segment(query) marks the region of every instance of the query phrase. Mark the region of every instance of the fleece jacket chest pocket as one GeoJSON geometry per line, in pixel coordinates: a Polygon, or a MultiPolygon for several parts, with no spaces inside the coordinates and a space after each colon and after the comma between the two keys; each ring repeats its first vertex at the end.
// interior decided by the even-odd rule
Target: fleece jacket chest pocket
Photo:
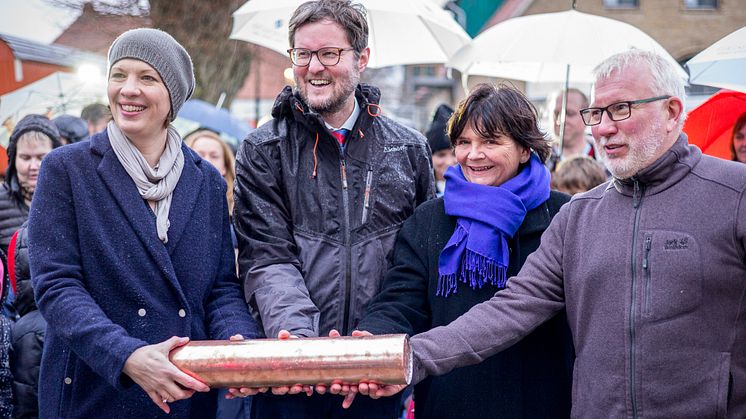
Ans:
{"type": "Polygon", "coordinates": [[[701,302],[703,289],[703,277],[699,246],[694,237],[684,232],[664,231],[642,231],[642,256],[641,283],[643,287],[642,310],[644,317],[651,320],[661,320],[688,313],[696,309],[701,302]]]}

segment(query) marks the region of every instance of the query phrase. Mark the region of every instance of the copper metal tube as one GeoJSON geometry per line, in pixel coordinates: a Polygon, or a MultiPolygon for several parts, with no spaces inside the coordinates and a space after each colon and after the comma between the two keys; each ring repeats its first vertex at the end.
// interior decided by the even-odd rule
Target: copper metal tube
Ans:
{"type": "Polygon", "coordinates": [[[362,380],[386,384],[409,384],[412,376],[411,352],[406,334],[356,337],[280,339],[260,339],[240,341],[193,341],[172,351],[170,355],[171,362],[184,372],[212,387],[268,387],[298,384],[330,384],[334,382],[357,383],[362,380]]]}

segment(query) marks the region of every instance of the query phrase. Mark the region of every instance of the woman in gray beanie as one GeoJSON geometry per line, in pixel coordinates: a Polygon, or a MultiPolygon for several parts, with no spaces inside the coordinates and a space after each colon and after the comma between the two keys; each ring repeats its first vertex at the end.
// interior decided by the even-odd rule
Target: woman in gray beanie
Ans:
{"type": "Polygon", "coordinates": [[[60,146],[59,135],[58,131],[52,122],[44,116],[40,115],[30,114],[21,119],[12,131],[7,149],[8,153],[8,166],[3,184],[0,188],[0,248],[7,254],[9,242],[12,236],[28,218],[29,210],[36,186],[41,161],[52,149],[60,146]]]}
{"type": "Polygon", "coordinates": [[[48,324],[39,385],[40,417],[148,417],[207,418],[215,415],[216,391],[176,368],[168,359],[169,352],[191,340],[228,339],[238,334],[251,339],[260,333],[247,308],[235,270],[226,199],[226,185],[218,171],[184,145],[178,133],[169,125],[195,86],[191,59],[185,49],[167,33],[154,29],[135,29],[121,34],[109,49],[108,97],[114,121],[88,141],[72,144],[50,153],[42,167],[29,226],[29,260],[38,307],[48,324]]]}

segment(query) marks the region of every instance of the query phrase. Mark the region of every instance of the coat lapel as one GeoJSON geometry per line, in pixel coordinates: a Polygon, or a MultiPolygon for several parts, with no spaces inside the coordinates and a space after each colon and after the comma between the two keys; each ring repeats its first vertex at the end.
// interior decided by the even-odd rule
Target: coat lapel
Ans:
{"type": "Polygon", "coordinates": [[[182,150],[184,154],[184,167],[180,179],[174,191],[169,216],[170,225],[168,232],[169,241],[165,244],[170,255],[173,252],[187,227],[197,202],[198,197],[202,190],[203,177],[202,173],[187,146],[182,144],[182,150]]]}
{"type": "Polygon", "coordinates": [[[140,196],[136,186],[119,161],[109,143],[108,137],[104,134],[98,134],[91,139],[91,149],[102,157],[97,168],[97,172],[111,193],[123,213],[145,248],[152,256],[155,263],[171,281],[176,281],[176,276],[166,248],[158,239],[155,222],[152,212],[147,208],[146,204],[140,196]]]}

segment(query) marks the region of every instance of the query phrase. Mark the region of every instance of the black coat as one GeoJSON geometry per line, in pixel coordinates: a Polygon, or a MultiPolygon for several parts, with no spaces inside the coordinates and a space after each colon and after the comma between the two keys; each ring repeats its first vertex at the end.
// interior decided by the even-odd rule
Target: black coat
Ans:
{"type": "MultiPolygon", "coordinates": [[[[461,368],[439,377],[430,377],[415,386],[415,409],[417,418],[565,418],[570,416],[571,371],[574,355],[565,313],[561,311],[555,318],[540,326],[522,341],[478,365],[461,368]]],[[[386,276],[382,291],[372,302],[358,328],[375,334],[392,333],[416,334],[451,322],[475,305],[491,298],[495,294],[496,288],[488,284],[477,290],[471,289],[467,284],[459,282],[457,293],[448,297],[436,296],[439,254],[455,230],[456,219],[445,214],[443,198],[422,204],[400,230],[394,250],[392,266],[386,276]]],[[[509,240],[510,256],[507,275],[511,277],[517,274],[529,254],[538,248],[541,235],[561,206],[569,200],[569,196],[553,191],[548,201],[527,214],[515,237],[509,240]]]]}
{"type": "Polygon", "coordinates": [[[27,224],[18,231],[15,246],[9,254],[14,258],[14,271],[16,286],[16,297],[14,303],[14,307],[20,318],[13,326],[13,330],[10,351],[10,365],[13,377],[13,412],[15,418],[35,418],[39,417],[38,406],[38,380],[45,334],[46,322],[41,315],[35,303],[31,284],[28,260],[28,243],[27,224]]]}
{"type": "Polygon", "coordinates": [[[28,206],[22,201],[17,199],[16,195],[11,193],[6,184],[0,185],[0,249],[7,254],[9,242],[12,236],[28,218],[29,210],[28,206]]]}

